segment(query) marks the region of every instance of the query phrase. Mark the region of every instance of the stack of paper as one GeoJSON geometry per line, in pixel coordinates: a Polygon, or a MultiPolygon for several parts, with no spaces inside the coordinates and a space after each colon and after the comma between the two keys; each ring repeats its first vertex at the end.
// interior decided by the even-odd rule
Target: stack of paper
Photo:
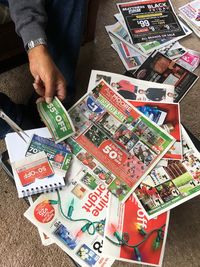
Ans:
{"type": "Polygon", "coordinates": [[[158,50],[165,54],[171,59],[176,59],[182,56],[188,50],[177,41],[190,34],[191,34],[191,30],[178,19],[169,0],[154,1],[152,0],[145,0],[143,1],[134,1],[116,4],[120,13],[114,14],[117,21],[114,25],[106,26],[106,29],[112,42],[112,47],[116,50],[126,69],[130,71],[138,68],[153,51],[158,50]]]}
{"type": "Polygon", "coordinates": [[[198,0],[194,0],[196,1],[192,1],[183,6],[179,8],[179,14],[182,19],[186,22],[199,38],[200,36],[200,1],[198,0]]]}

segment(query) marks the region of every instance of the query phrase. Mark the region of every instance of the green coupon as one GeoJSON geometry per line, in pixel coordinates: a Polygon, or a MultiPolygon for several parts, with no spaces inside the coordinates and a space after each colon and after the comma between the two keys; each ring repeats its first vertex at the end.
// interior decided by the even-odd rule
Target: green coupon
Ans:
{"type": "Polygon", "coordinates": [[[69,115],[64,107],[58,99],[56,96],[50,104],[48,104],[45,102],[41,102],[37,104],[37,108],[41,118],[51,133],[53,138],[55,141],[55,143],[58,143],[66,139],[71,136],[75,133],[75,129],[69,115]]]}

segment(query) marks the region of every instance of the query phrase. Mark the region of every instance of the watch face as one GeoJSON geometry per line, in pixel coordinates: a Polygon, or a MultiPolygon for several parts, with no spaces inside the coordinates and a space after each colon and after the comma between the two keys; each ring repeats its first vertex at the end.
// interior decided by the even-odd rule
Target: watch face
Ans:
{"type": "Polygon", "coordinates": [[[28,42],[27,46],[27,50],[28,50],[34,47],[34,41],[29,41],[31,42],[28,42]]]}

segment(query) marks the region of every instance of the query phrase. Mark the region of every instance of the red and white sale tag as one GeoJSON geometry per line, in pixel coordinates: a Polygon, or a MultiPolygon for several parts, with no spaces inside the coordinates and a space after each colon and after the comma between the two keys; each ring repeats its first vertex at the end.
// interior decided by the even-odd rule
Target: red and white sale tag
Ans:
{"type": "Polygon", "coordinates": [[[16,171],[21,182],[22,186],[25,186],[35,182],[36,179],[43,179],[47,177],[51,176],[55,173],[54,172],[51,166],[45,153],[46,152],[42,152],[35,154],[28,157],[13,164],[16,171]]]}

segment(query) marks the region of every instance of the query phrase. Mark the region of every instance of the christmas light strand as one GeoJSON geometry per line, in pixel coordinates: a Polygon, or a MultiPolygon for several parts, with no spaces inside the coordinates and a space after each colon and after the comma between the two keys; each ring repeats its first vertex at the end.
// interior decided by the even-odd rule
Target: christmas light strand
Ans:
{"type": "MultiPolygon", "coordinates": [[[[105,236],[106,239],[114,245],[124,247],[128,247],[134,250],[134,256],[136,257],[137,261],[142,261],[142,257],[139,248],[152,234],[156,232],[157,236],[154,241],[153,246],[155,250],[159,248],[163,239],[164,232],[163,228],[167,225],[164,224],[159,228],[154,229],[149,232],[147,232],[140,226],[138,230],[140,234],[144,237],[141,241],[135,244],[129,244],[129,239],[130,239],[129,235],[126,231],[120,235],[120,234],[117,230],[114,225],[111,224],[114,230],[113,231],[113,235],[117,240],[117,242],[113,240],[107,236],[105,236]]],[[[81,228],[76,235],[78,238],[79,234],[87,232],[90,235],[94,235],[97,231],[97,227],[100,225],[105,226],[105,220],[95,221],[93,222],[89,220],[84,218],[80,218],[76,219],[72,218],[72,215],[74,211],[74,199],[72,199],[67,212],[67,216],[64,212],[62,206],[60,194],[58,190],[56,190],[58,199],[56,200],[49,200],[49,203],[53,205],[58,205],[60,210],[61,214],[64,218],[73,222],[84,222],[84,224],[81,228]]]]}
{"type": "Polygon", "coordinates": [[[85,223],[79,232],[82,233],[86,232],[90,235],[94,235],[95,234],[97,230],[97,226],[100,224],[106,225],[105,224],[105,220],[97,221],[95,221],[93,222],[88,219],[82,218],[76,219],[72,218],[72,216],[74,209],[74,200],[73,198],[68,209],[67,216],[64,212],[62,206],[60,194],[58,190],[56,190],[58,198],[58,200],[49,200],[49,203],[53,205],[54,205],[58,204],[59,208],[59,209],[61,213],[64,218],[73,222],[85,222],[85,223]]]}

